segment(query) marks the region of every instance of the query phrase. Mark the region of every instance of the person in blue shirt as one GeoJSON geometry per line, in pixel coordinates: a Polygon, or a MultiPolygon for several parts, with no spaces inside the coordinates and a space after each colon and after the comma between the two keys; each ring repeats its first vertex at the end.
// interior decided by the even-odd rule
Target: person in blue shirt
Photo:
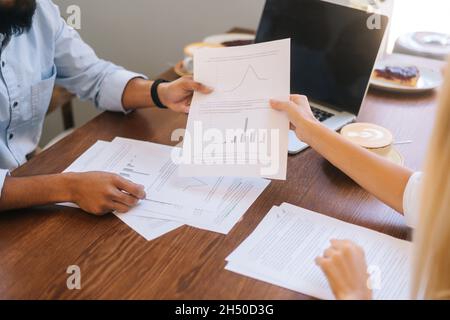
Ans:
{"type": "Polygon", "coordinates": [[[63,174],[17,178],[9,176],[10,171],[26,162],[26,157],[35,150],[40,139],[44,121],[55,84],[64,87],[83,100],[90,100],[100,109],[126,113],[137,108],[149,108],[156,105],[165,106],[177,112],[188,112],[193,91],[208,93],[212,90],[186,77],[170,83],[163,83],[156,86],[143,75],[131,72],[97,57],[95,53],[61,17],[58,7],[49,0],[0,0],[0,211],[64,202],[74,202],[87,212],[100,215],[113,211],[126,212],[145,196],[144,188],[116,175],[104,173],[63,174]],[[152,85],[156,90],[156,101],[152,100],[151,89],[152,85]]]}

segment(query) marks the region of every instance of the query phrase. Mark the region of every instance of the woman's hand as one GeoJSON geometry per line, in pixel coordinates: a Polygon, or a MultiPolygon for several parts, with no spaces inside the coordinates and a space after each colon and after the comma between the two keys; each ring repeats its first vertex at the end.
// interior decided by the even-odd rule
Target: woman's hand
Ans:
{"type": "Polygon", "coordinates": [[[101,172],[90,172],[86,173],[68,173],[70,179],[71,201],[79,206],[82,210],[95,215],[103,215],[112,212],[126,213],[141,200],[146,197],[144,186],[136,184],[118,175],[101,172]]]}
{"type": "Polygon", "coordinates": [[[372,299],[372,293],[369,287],[369,276],[367,272],[367,266],[363,249],[352,242],[344,240],[331,240],[331,247],[325,250],[323,257],[318,257],[315,262],[322,270],[326,276],[336,299],[341,300],[368,300],[372,299]]]}
{"type": "Polygon", "coordinates": [[[291,95],[290,101],[286,102],[271,100],[271,106],[276,110],[286,112],[292,124],[295,128],[296,136],[301,140],[308,143],[310,138],[309,129],[311,125],[316,125],[321,123],[313,116],[310,105],[306,96],[296,95],[291,95]]]}
{"type": "Polygon", "coordinates": [[[205,94],[211,93],[214,90],[200,83],[194,81],[191,76],[186,76],[172,82],[160,84],[158,88],[158,94],[160,99],[162,103],[170,109],[174,111],[179,112],[189,113],[191,103],[194,92],[199,92],[205,94]]]}

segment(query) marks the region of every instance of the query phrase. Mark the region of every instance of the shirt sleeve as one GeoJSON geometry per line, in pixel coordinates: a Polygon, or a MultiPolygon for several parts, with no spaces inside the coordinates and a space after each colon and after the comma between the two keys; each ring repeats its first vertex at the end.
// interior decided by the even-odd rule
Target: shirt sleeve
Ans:
{"type": "Polygon", "coordinates": [[[135,78],[141,78],[148,79],[144,75],[128,71],[123,68],[112,63],[98,58],[92,48],[83,41],[77,31],[71,27],[61,18],[59,10],[57,6],[50,2],[53,12],[52,16],[55,21],[55,63],[57,71],[57,76],[56,83],[74,93],[82,100],[88,100],[94,103],[99,109],[122,112],[125,112],[122,102],[122,98],[125,88],[129,81],[135,78]]]}
{"type": "Polygon", "coordinates": [[[413,174],[408,182],[404,195],[403,200],[403,204],[404,214],[406,221],[407,225],[412,228],[417,228],[418,224],[421,199],[421,190],[423,174],[419,172],[413,174]]]}
{"type": "Polygon", "coordinates": [[[0,169],[0,197],[1,197],[4,184],[6,178],[9,174],[9,170],[0,169]]]}

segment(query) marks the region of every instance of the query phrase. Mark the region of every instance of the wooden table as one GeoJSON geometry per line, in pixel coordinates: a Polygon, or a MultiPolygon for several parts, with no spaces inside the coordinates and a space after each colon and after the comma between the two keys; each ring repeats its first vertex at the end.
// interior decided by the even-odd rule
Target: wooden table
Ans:
{"type": "MultiPolygon", "coordinates": [[[[272,206],[287,202],[404,239],[408,237],[408,231],[401,216],[375,199],[311,149],[289,158],[287,182],[274,181],[245,215],[244,219],[226,236],[187,227],[183,227],[149,243],[112,215],[101,217],[90,216],[78,210],[53,206],[0,214],[0,299],[267,299],[309,299],[301,294],[225,271],[225,259],[255,228],[272,206]],[[66,286],[68,265],[78,265],[81,269],[82,290],[69,291],[66,286]]],[[[59,173],[99,139],[111,141],[116,136],[145,140],[163,144],[171,144],[169,136],[174,129],[185,127],[187,116],[155,109],[138,111],[128,115],[104,113],[77,130],[71,135],[14,172],[15,176],[59,173]]],[[[406,96],[370,90],[358,120],[377,123],[392,130],[397,140],[413,140],[414,144],[398,146],[409,167],[420,170],[425,154],[435,112],[436,93],[406,96]]],[[[435,68],[441,68],[442,64],[430,60],[402,58],[435,68]]],[[[172,80],[177,76],[170,70],[161,76],[172,80]]]]}

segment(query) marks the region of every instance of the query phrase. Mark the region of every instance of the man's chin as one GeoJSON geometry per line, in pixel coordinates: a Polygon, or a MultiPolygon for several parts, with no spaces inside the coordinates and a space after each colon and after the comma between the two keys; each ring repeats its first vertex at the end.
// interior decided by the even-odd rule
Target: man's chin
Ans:
{"type": "Polygon", "coordinates": [[[34,14],[36,10],[36,0],[17,0],[11,5],[0,5],[0,33],[7,36],[18,35],[28,31],[31,28],[34,14]]]}

